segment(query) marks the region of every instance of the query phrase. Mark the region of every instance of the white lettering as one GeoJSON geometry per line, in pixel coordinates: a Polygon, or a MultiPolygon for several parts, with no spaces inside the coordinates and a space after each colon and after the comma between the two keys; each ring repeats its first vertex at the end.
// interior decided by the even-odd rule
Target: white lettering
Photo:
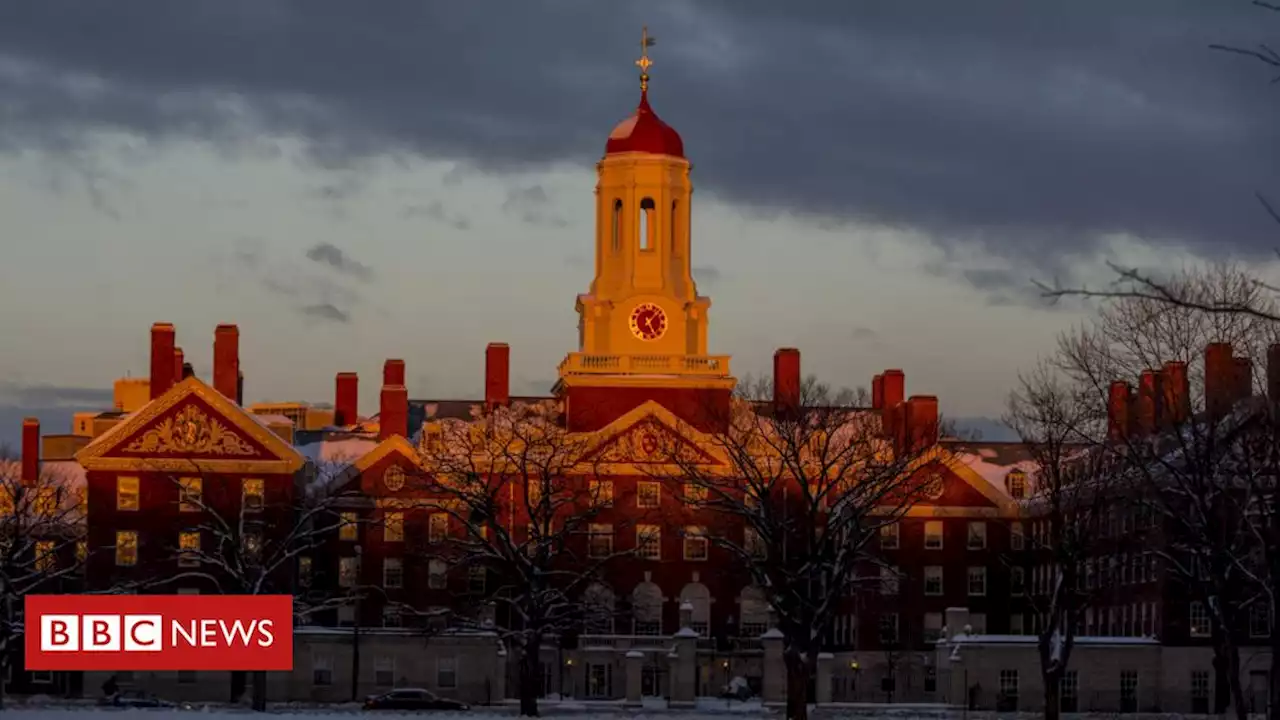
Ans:
{"type": "Polygon", "coordinates": [[[79,651],[79,641],[80,617],[76,615],[50,615],[41,615],[40,622],[40,648],[41,652],[56,651],[79,651]]]}
{"type": "Polygon", "coordinates": [[[177,647],[179,644],[179,636],[183,639],[187,645],[194,646],[198,643],[196,639],[197,633],[197,625],[196,621],[192,621],[189,628],[185,627],[181,622],[174,620],[171,625],[171,630],[172,646],[177,647]]]}
{"type": "Polygon", "coordinates": [[[239,636],[241,645],[248,646],[250,637],[256,628],[257,621],[251,621],[247,627],[239,620],[235,620],[229,628],[225,622],[220,620],[219,623],[222,629],[226,643],[229,647],[234,644],[234,637],[239,636]]]}
{"type": "Polygon", "coordinates": [[[163,619],[161,615],[126,615],[123,622],[124,632],[124,651],[158,652],[162,650],[161,638],[161,630],[163,619]]]}
{"type": "Polygon", "coordinates": [[[273,645],[274,641],[274,636],[271,629],[273,626],[273,620],[263,620],[258,623],[258,629],[260,637],[257,644],[261,647],[269,647],[273,645]]]}
{"type": "Polygon", "coordinates": [[[217,647],[217,627],[222,621],[211,619],[205,619],[200,621],[201,629],[201,636],[200,647],[217,647]]]}

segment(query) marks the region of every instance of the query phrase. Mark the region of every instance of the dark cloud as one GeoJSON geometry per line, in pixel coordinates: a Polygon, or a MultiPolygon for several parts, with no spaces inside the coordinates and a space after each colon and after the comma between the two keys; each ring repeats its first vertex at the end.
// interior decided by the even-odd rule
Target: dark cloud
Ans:
{"type": "Polygon", "coordinates": [[[651,95],[656,111],[682,132],[703,191],[757,210],[876,222],[922,230],[941,243],[971,243],[1034,265],[1055,256],[1081,252],[1109,233],[1132,233],[1210,253],[1262,251],[1276,242],[1270,219],[1255,205],[1254,191],[1280,186],[1280,168],[1271,158],[1280,136],[1267,74],[1246,59],[1207,50],[1212,41],[1252,46],[1275,35],[1277,18],[1243,0],[1080,0],[1048,4],[993,0],[864,3],[757,0],[660,1],[622,6],[591,1],[501,4],[502,23],[493,23],[496,2],[439,3],[387,0],[374,13],[340,0],[219,0],[104,3],[45,0],[0,5],[0,148],[75,148],[86,129],[119,129],[152,138],[195,137],[236,153],[254,152],[265,132],[304,139],[317,165],[342,168],[361,158],[415,154],[487,171],[597,161],[609,128],[634,108],[637,91],[633,65],[638,26],[647,21],[657,37],[651,95]]]}
{"type": "Polygon", "coordinates": [[[401,213],[404,218],[426,218],[448,226],[460,231],[465,231],[471,228],[471,221],[463,215],[452,213],[437,199],[424,204],[416,204],[405,206],[401,213]]]}
{"type": "Polygon", "coordinates": [[[857,326],[851,332],[851,337],[855,340],[867,342],[876,340],[879,336],[878,332],[871,328],[863,326],[857,326]]]}
{"type": "Polygon", "coordinates": [[[319,303],[321,304],[308,305],[300,308],[300,312],[305,316],[322,320],[343,323],[348,323],[351,319],[350,314],[330,303],[319,303]]]}
{"type": "Polygon", "coordinates": [[[554,212],[550,196],[540,184],[531,186],[509,188],[501,208],[502,212],[510,216],[517,217],[527,224],[563,228],[568,226],[568,221],[554,212]]]}
{"type": "Polygon", "coordinates": [[[9,381],[0,381],[0,402],[14,406],[25,406],[47,408],[68,406],[102,408],[109,408],[113,401],[113,390],[109,388],[66,387],[43,384],[26,385],[9,381]]]}
{"type": "Polygon", "coordinates": [[[691,268],[691,272],[694,277],[696,282],[701,283],[709,287],[716,285],[722,278],[722,274],[718,267],[710,265],[700,265],[691,268]]]}
{"type": "Polygon", "coordinates": [[[357,261],[341,249],[330,243],[324,242],[317,244],[306,251],[305,258],[326,265],[341,274],[347,275],[365,281],[371,279],[373,274],[371,268],[357,261]]]}

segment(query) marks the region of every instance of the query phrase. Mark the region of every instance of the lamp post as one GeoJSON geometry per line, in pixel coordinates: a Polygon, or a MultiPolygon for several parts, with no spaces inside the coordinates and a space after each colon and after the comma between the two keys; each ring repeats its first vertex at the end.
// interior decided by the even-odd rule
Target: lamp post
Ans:
{"type": "Polygon", "coordinates": [[[853,690],[854,700],[856,703],[858,690],[858,679],[860,671],[860,665],[856,657],[855,657],[850,661],[849,666],[853,679],[853,690]]]}
{"type": "MultiPolygon", "coordinates": [[[[571,657],[565,660],[566,674],[568,675],[569,685],[569,692],[567,697],[573,697],[574,693],[574,678],[573,673],[574,659],[571,657]]],[[[566,696],[563,690],[563,681],[562,684],[562,701],[566,696]]]]}

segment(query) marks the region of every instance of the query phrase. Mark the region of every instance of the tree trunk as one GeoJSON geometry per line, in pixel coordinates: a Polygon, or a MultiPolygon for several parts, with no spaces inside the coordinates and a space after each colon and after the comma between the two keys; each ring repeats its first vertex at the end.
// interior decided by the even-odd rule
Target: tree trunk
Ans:
{"type": "Polygon", "coordinates": [[[1054,669],[1042,671],[1042,679],[1044,687],[1044,703],[1043,716],[1044,720],[1059,720],[1061,707],[1060,695],[1061,689],[1061,680],[1063,673],[1059,667],[1054,669]]]}
{"type": "Polygon", "coordinates": [[[1273,630],[1271,637],[1271,654],[1272,659],[1269,671],[1269,683],[1267,716],[1269,720],[1280,720],[1280,634],[1273,630]]]}
{"type": "Polygon", "coordinates": [[[261,712],[265,712],[267,708],[267,673],[264,671],[255,671],[253,678],[252,701],[252,706],[255,711],[261,712]]]}
{"type": "Polygon", "coordinates": [[[784,652],[784,663],[786,667],[786,720],[807,720],[810,681],[813,675],[813,669],[816,664],[816,659],[811,659],[812,653],[804,654],[793,650],[784,652]]]}
{"type": "Polygon", "coordinates": [[[1215,628],[1214,635],[1214,652],[1213,665],[1215,673],[1215,714],[1224,715],[1233,709],[1236,720],[1248,720],[1248,709],[1240,676],[1238,648],[1223,633],[1215,628]],[[1226,693],[1220,692],[1225,685],[1226,693]]]}
{"type": "Polygon", "coordinates": [[[538,705],[539,686],[541,682],[540,654],[538,651],[540,647],[540,642],[534,644],[531,651],[528,646],[519,648],[520,654],[518,672],[519,676],[518,689],[518,694],[520,705],[520,715],[528,717],[538,717],[540,713],[538,705]]]}
{"type": "Polygon", "coordinates": [[[246,688],[247,680],[247,673],[244,671],[232,671],[231,675],[230,696],[229,701],[234,704],[239,702],[243,696],[246,688]]]}

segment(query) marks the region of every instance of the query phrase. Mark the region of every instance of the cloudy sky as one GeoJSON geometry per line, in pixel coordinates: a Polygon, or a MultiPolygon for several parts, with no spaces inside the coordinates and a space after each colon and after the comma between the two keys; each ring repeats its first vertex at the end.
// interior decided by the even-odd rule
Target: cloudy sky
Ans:
{"type": "Polygon", "coordinates": [[[403,356],[414,397],[472,397],[481,392],[482,349],[489,340],[512,344],[514,391],[545,392],[577,337],[573,301],[590,280],[594,170],[610,128],[633,110],[638,94],[634,66],[642,24],[655,36],[652,105],[682,134],[695,170],[694,252],[700,291],[712,297],[712,351],[733,354],[736,375],[765,372],[777,346],[801,347],[807,372],[855,387],[886,366],[905,369],[909,392],[938,394],[947,416],[996,416],[1016,375],[1081,315],[1079,307],[1046,307],[1030,281],[1104,279],[1107,258],[1153,268],[1217,259],[1266,260],[1278,240],[1254,193],[1279,186],[1277,92],[1261,63],[1208,50],[1210,42],[1253,46],[1275,37],[1280,19],[1241,0],[966,0],[664,1],[622,4],[583,0],[508,1],[156,0],[104,3],[45,0],[0,5],[0,353],[0,440],[15,437],[17,416],[35,411],[59,432],[68,407],[108,403],[113,378],[147,372],[147,330],[153,321],[172,321],[197,373],[208,374],[214,325],[239,323],[248,398],[330,400],[336,371],[360,371],[364,409],[373,411],[382,359],[403,356]]]}

